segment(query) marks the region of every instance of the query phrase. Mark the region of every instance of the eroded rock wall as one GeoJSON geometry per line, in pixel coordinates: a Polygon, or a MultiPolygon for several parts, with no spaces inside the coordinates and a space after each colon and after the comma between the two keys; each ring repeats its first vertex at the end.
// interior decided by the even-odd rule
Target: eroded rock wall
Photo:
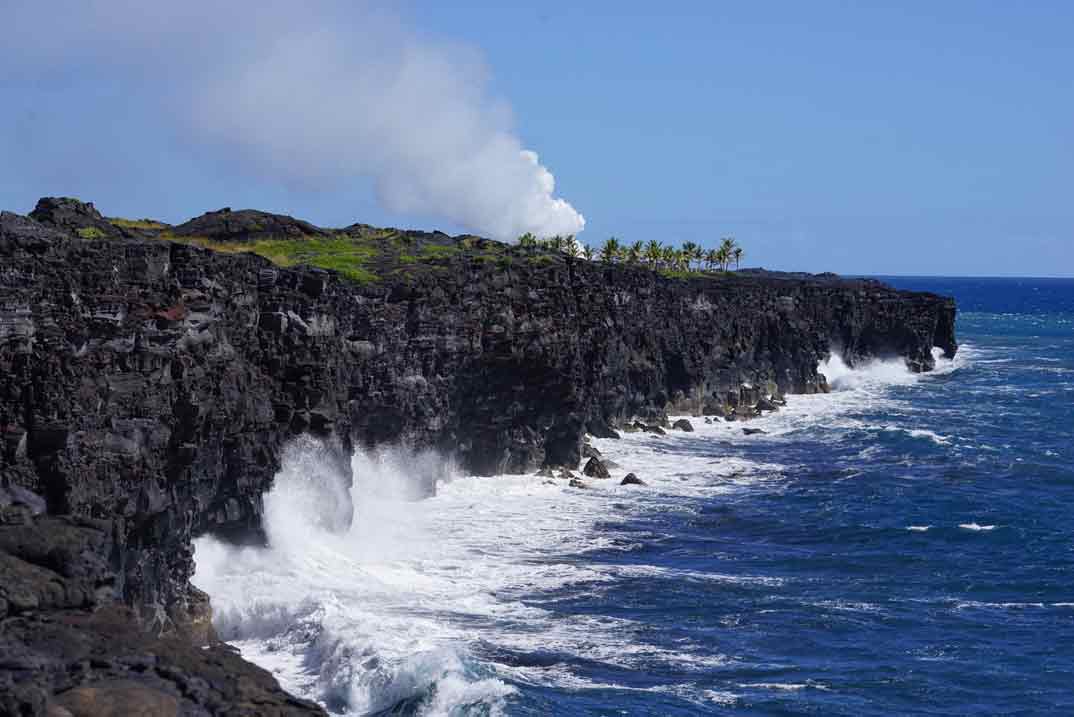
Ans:
{"type": "MultiPolygon", "coordinates": [[[[954,355],[954,303],[947,298],[896,291],[875,282],[767,274],[672,280],[641,268],[610,266],[513,249],[495,262],[466,254],[416,277],[399,272],[360,286],[318,269],[282,269],[255,255],[219,253],[166,241],[125,238],[84,207],[60,204],[32,219],[6,213],[0,216],[0,479],[15,525],[43,526],[42,520],[76,520],[86,543],[80,587],[61,590],[53,609],[80,609],[115,602],[135,607],[141,625],[154,636],[185,633],[204,611],[204,598],[190,587],[192,536],[208,530],[240,540],[257,540],[263,494],[271,484],[284,443],[298,433],[326,436],[345,477],[354,445],[406,441],[451,452],[470,471],[487,474],[528,471],[547,464],[578,466],[583,431],[603,434],[635,418],[660,422],[668,413],[744,413],[763,396],[826,390],[816,365],[835,347],[849,363],[875,356],[903,356],[916,371],[932,368],[934,344],[954,355]],[[34,495],[45,503],[26,517],[34,495]]],[[[16,619],[43,608],[12,601],[0,586],[0,619],[16,619]]]]}

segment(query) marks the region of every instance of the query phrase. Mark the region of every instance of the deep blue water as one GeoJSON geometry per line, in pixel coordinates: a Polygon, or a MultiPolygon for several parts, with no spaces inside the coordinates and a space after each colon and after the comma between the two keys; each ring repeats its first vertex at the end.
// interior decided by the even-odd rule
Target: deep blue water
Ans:
{"type": "Polygon", "coordinates": [[[621,621],[631,633],[623,641],[667,650],[662,659],[621,661],[538,650],[508,657],[489,647],[483,659],[564,666],[585,688],[515,681],[518,693],[505,702],[508,714],[1014,715],[1074,714],[1074,325],[1074,280],[922,278],[887,278],[899,287],[954,295],[960,307],[957,330],[963,350],[952,371],[915,381],[897,381],[830,397],[835,404],[817,408],[819,418],[776,418],[770,435],[705,443],[700,437],[663,443],[664,470],[673,477],[678,463],[705,450],[723,459],[778,466],[717,494],[685,493],[673,510],[664,502],[597,526],[607,539],[599,547],[546,556],[548,560],[621,567],[619,579],[523,595],[522,600],[571,620],[583,616],[621,621]],[[666,654],[709,656],[710,660],[666,660],[666,654]]]}

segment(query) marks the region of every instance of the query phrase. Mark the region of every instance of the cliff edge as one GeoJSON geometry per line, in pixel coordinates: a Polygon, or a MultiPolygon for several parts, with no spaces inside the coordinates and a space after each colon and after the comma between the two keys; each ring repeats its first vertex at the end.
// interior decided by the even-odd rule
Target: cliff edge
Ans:
{"type": "Polygon", "coordinates": [[[175,227],[155,221],[107,219],[91,205],[68,199],[44,199],[29,217],[0,214],[0,629],[0,711],[21,714],[109,714],[102,705],[138,699],[160,714],[302,714],[319,708],[285,695],[269,674],[243,661],[214,638],[207,598],[191,586],[193,536],[209,532],[238,541],[260,540],[261,496],[270,486],[286,441],[305,432],[324,438],[346,476],[354,446],[399,442],[439,448],[476,474],[529,472],[544,466],[578,467],[584,433],[607,436],[635,420],[664,423],[669,412],[748,419],[763,399],[828,390],[816,367],[835,349],[850,365],[874,357],[903,357],[916,372],[933,368],[933,346],[953,357],[955,305],[949,298],[895,290],[875,281],[757,272],[669,278],[647,268],[589,262],[536,248],[511,247],[475,237],[380,229],[363,225],[328,231],[293,218],[259,212],[220,210],[175,227]]]}

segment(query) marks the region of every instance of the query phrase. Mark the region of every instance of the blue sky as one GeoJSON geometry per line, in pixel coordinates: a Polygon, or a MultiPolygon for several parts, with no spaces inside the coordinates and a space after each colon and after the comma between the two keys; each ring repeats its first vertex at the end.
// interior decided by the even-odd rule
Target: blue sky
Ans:
{"type": "MultiPolygon", "coordinates": [[[[474,108],[510,108],[510,130],[556,176],[555,192],[586,217],[582,240],[595,244],[608,237],[712,244],[728,233],[746,247],[746,264],[778,269],[893,274],[1074,275],[1074,95],[1071,83],[1074,54],[1074,5],[1060,2],[1014,3],[542,3],[538,9],[493,3],[411,2],[385,11],[410,39],[442,48],[435,57],[481,68],[462,71],[462,92],[479,83],[474,108]]],[[[41,194],[68,194],[94,201],[107,215],[150,215],[174,222],[225,205],[287,212],[324,225],[367,223],[460,230],[483,209],[454,216],[449,204],[481,189],[433,186],[434,201],[408,201],[385,191],[384,169],[352,172],[370,153],[342,154],[348,171],[295,171],[294,160],[253,161],[228,145],[259,130],[245,125],[218,137],[204,126],[230,115],[200,112],[198,133],[174,119],[178,109],[155,102],[156,94],[182,93],[187,69],[203,63],[184,39],[175,54],[140,64],[143,48],[128,44],[109,21],[90,28],[83,16],[69,32],[92,39],[93,51],[44,48],[30,29],[16,48],[0,51],[0,91],[6,110],[0,118],[0,207],[26,212],[41,194]]],[[[437,133],[439,100],[423,105],[420,99],[390,119],[420,142],[437,133]]],[[[335,9],[332,32],[354,46],[369,42],[370,15],[335,9]]],[[[254,145],[260,159],[307,126],[300,114],[295,124],[280,123],[271,145],[254,145]]],[[[312,133],[333,132],[333,148],[349,145],[345,128],[312,124],[312,133]]],[[[397,185],[424,174],[420,164],[413,174],[389,178],[397,185]]],[[[106,19],[117,3],[100,2],[98,11],[106,19]]],[[[166,30],[134,28],[150,38],[166,30]]],[[[391,153],[368,161],[391,163],[391,153]]]]}

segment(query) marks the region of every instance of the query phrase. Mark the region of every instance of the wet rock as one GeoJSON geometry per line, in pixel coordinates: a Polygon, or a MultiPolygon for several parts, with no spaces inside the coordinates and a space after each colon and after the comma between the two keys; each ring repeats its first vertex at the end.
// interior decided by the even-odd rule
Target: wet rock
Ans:
{"type": "Polygon", "coordinates": [[[578,478],[571,478],[568,484],[569,486],[574,488],[585,489],[589,488],[589,485],[578,478]]]}
{"type": "Polygon", "coordinates": [[[757,403],[755,407],[758,412],[765,411],[773,412],[779,410],[779,406],[769,399],[767,398],[761,398],[757,403]]]}
{"type": "Polygon", "coordinates": [[[601,452],[590,444],[586,443],[583,447],[582,452],[582,458],[601,458],[602,456],[601,452]]]}
{"type": "Polygon", "coordinates": [[[639,478],[632,472],[626,475],[622,480],[620,485],[643,485],[641,486],[648,485],[639,478]]]}
{"type": "Polygon", "coordinates": [[[119,717],[129,715],[139,715],[159,717],[175,717],[179,714],[180,699],[177,693],[153,688],[132,680],[108,680],[88,685],[80,686],[62,693],[56,697],[53,703],[75,717],[83,715],[98,717],[119,717]]]}
{"type": "Polygon", "coordinates": [[[694,428],[692,424],[688,419],[683,418],[677,420],[672,424],[672,428],[686,432],[693,432],[694,428]]]}
{"type": "Polygon", "coordinates": [[[592,478],[605,479],[610,477],[608,470],[604,463],[599,459],[595,457],[589,459],[585,466],[583,471],[584,475],[592,478]]]}
{"type": "Polygon", "coordinates": [[[749,435],[764,434],[767,432],[762,429],[756,428],[743,428],[742,430],[745,435],[749,435]]]}
{"type": "Polygon", "coordinates": [[[602,419],[594,419],[587,422],[587,432],[595,438],[614,439],[620,439],[619,433],[609,426],[607,422],[602,419]]]}
{"type": "Polygon", "coordinates": [[[155,637],[140,628],[140,616],[127,608],[113,605],[95,611],[63,610],[44,615],[38,613],[8,617],[0,634],[0,714],[37,715],[184,715],[232,714],[255,715],[325,715],[318,705],[286,695],[270,673],[242,659],[234,650],[220,643],[198,648],[182,639],[155,637]]]}

